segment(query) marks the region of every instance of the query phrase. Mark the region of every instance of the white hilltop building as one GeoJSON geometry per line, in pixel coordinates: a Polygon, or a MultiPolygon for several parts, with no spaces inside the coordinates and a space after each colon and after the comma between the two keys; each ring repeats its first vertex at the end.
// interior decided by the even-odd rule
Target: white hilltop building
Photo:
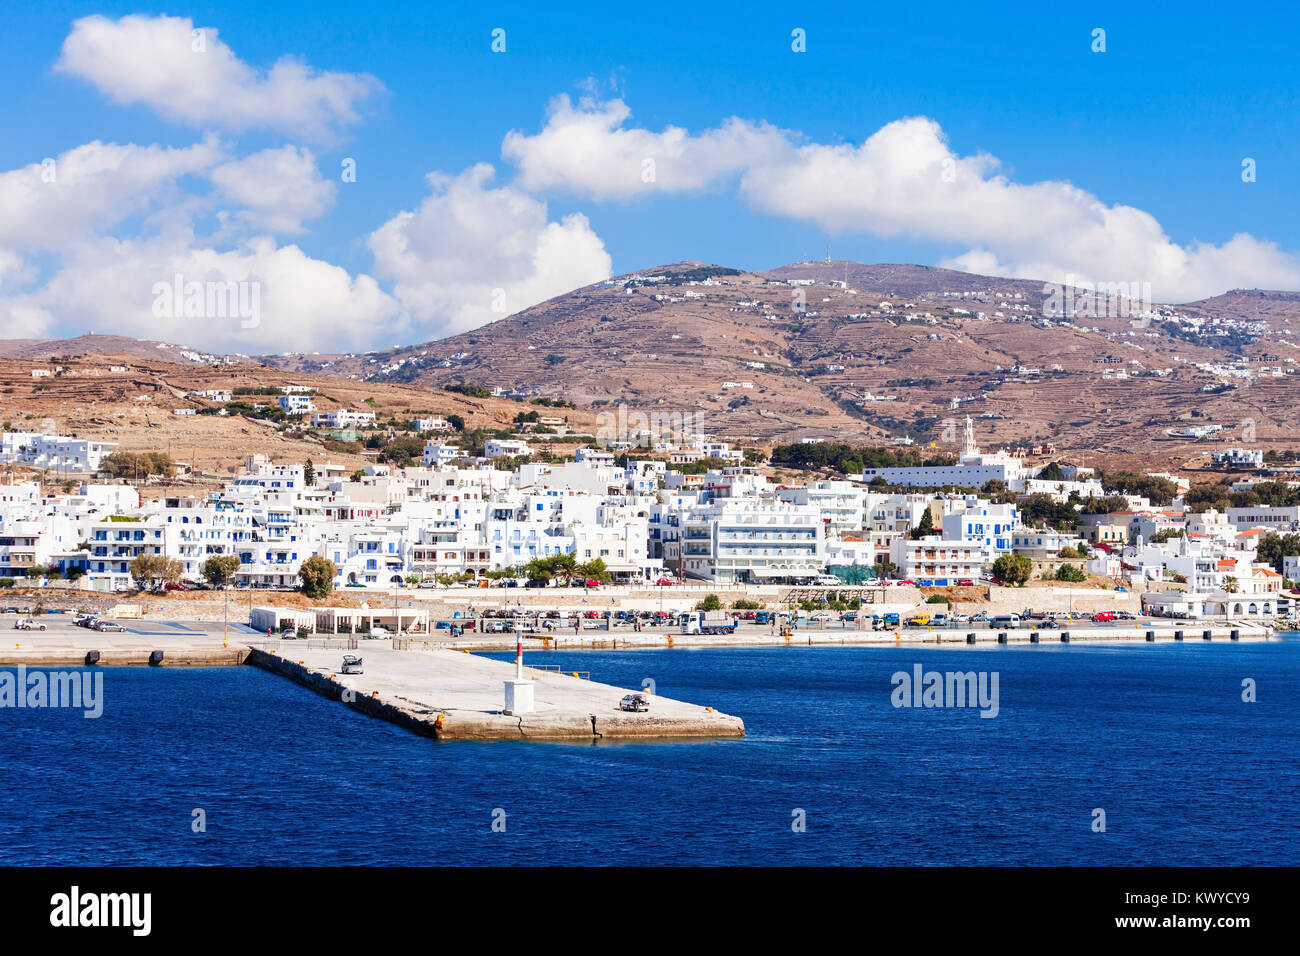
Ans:
{"type": "Polygon", "coordinates": [[[955,486],[980,488],[989,481],[996,480],[1004,482],[1013,491],[1024,481],[1026,469],[1021,461],[1003,452],[982,454],[975,442],[973,420],[967,415],[964,425],[962,444],[958,462],[950,466],[929,466],[865,469],[860,479],[868,483],[878,477],[891,485],[925,487],[955,486]]]}

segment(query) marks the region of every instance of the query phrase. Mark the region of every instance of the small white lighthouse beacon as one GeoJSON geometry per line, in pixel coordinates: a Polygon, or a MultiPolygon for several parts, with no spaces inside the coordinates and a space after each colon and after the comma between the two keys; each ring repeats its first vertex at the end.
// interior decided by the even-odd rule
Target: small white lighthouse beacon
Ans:
{"type": "Polygon", "coordinates": [[[534,712],[534,692],[535,682],[524,678],[522,667],[523,628],[521,623],[516,628],[517,645],[516,650],[516,678],[504,682],[504,703],[503,714],[513,716],[534,712]]]}

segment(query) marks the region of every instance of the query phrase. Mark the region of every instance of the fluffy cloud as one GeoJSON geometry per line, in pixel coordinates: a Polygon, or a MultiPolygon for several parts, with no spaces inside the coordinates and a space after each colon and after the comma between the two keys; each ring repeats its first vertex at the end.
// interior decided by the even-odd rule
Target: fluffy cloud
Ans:
{"type": "Polygon", "coordinates": [[[174,234],[122,241],[102,237],[65,251],[61,269],[36,291],[0,298],[0,335],[47,335],[60,320],[88,329],[147,338],[160,338],[221,352],[248,353],[370,348],[380,333],[402,332],[403,321],[399,307],[370,276],[351,277],[345,269],[309,257],[294,245],[278,247],[269,239],[256,239],[229,250],[217,250],[192,237],[174,234]],[[170,294],[179,279],[182,295],[170,294]]]}
{"type": "Polygon", "coordinates": [[[0,173],[0,337],[35,337],[85,329],[168,339],[218,351],[256,352],[293,349],[368,348],[380,329],[402,331],[405,320],[401,307],[368,276],[358,276],[266,238],[251,238],[251,230],[291,231],[332,204],[335,188],[320,179],[310,152],[287,146],[232,160],[214,140],[183,148],[92,143],[69,150],[49,162],[0,173]],[[199,313],[185,309],[185,297],[167,308],[156,308],[159,284],[174,283],[177,276],[205,292],[199,313]],[[215,236],[196,235],[194,222],[209,213],[228,225],[215,236]],[[223,298],[228,287],[244,292],[243,310],[223,298]],[[205,293],[221,294],[210,307],[205,293]]]}
{"type": "Polygon", "coordinates": [[[118,104],[148,106],[170,120],[189,125],[240,131],[252,128],[272,128],[317,140],[330,139],[359,118],[360,105],[383,88],[371,75],[319,71],[290,57],[281,58],[264,74],[240,60],[211,27],[196,32],[192,19],[178,17],[129,15],[115,21],[95,14],[75,21],[55,69],[86,80],[118,104]]]}
{"type": "Polygon", "coordinates": [[[620,200],[653,193],[697,190],[711,186],[753,163],[765,161],[786,146],[786,134],[770,126],[732,118],[718,128],[693,136],[681,127],[668,127],[659,132],[623,127],[631,112],[623,101],[616,99],[601,103],[584,97],[576,108],[566,95],[551,100],[546,126],[534,136],[512,131],[504,139],[502,154],[518,166],[520,185],[529,190],[560,188],[599,200],[620,200]]]}
{"type": "Polygon", "coordinates": [[[241,207],[233,217],[255,228],[281,234],[303,232],[302,221],[319,217],[333,206],[338,184],[322,178],[312,154],[309,150],[286,146],[278,149],[269,149],[220,165],[212,171],[212,180],[223,198],[241,207]]]}
{"type": "Polygon", "coordinates": [[[95,141],[67,151],[44,162],[0,173],[0,247],[54,250],[94,232],[108,229],[163,200],[178,198],[177,183],[183,177],[207,172],[224,154],[212,139],[186,148],[107,144],[95,141]]]}
{"type": "Polygon", "coordinates": [[[952,151],[936,121],[918,117],[891,122],[858,146],[812,144],[791,148],[774,162],[752,166],[742,175],[740,191],[763,211],[813,222],[832,234],[864,230],[880,236],[908,236],[972,246],[966,253],[951,257],[943,264],[988,274],[1062,281],[1071,278],[1093,282],[1150,281],[1157,299],[1195,299],[1239,286],[1294,287],[1300,284],[1300,259],[1243,233],[1224,244],[1196,243],[1186,246],[1173,242],[1151,214],[1128,205],[1107,205],[1097,197],[1064,181],[1018,184],[998,173],[998,160],[985,155],[962,157],[952,151]]]}
{"type": "Polygon", "coordinates": [[[1111,205],[1065,181],[1018,184],[999,172],[1000,161],[989,155],[962,156],[953,151],[937,122],[921,116],[890,122],[860,144],[816,144],[769,125],[731,118],[719,127],[693,135],[673,126],[660,133],[624,126],[630,114],[621,99],[599,103],[586,98],[576,107],[562,97],[552,105],[544,129],[533,137],[512,131],[503,142],[503,154],[518,165],[520,183],[531,189],[561,189],[600,200],[627,199],[649,193],[700,190],[733,176],[740,194],[760,211],[815,224],[830,233],[868,233],[884,237],[903,236],[965,247],[942,264],[983,273],[1055,281],[1150,282],[1156,299],[1184,301],[1243,286],[1300,288],[1300,256],[1243,233],[1222,244],[1173,242],[1150,213],[1127,205],[1111,205]],[[638,175],[643,157],[656,158],[658,176],[650,182],[638,175]]]}
{"type": "Polygon", "coordinates": [[[512,187],[490,188],[494,172],[490,165],[479,164],[454,177],[435,172],[427,177],[432,191],[415,211],[403,211],[370,234],[376,274],[394,281],[394,295],[428,333],[447,334],[468,329],[611,275],[611,258],[583,215],[572,213],[558,222],[549,220],[546,204],[512,187]]]}

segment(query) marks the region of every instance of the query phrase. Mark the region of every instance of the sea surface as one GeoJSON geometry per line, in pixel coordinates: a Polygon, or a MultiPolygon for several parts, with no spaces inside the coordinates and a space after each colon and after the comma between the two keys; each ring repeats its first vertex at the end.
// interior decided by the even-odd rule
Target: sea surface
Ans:
{"type": "Polygon", "coordinates": [[[594,679],[634,688],[651,678],[658,692],[743,716],[749,733],[743,740],[643,744],[437,743],[364,716],[257,668],[104,669],[104,715],[91,720],[72,710],[0,709],[0,864],[362,864],[366,865],[675,864],[1271,865],[1300,863],[1296,821],[1300,758],[1300,634],[1265,643],[1202,642],[970,648],[800,648],[535,652],[528,659],[589,671],[594,679]],[[895,708],[892,676],[917,664],[926,670],[998,672],[998,715],[984,719],[977,708],[895,708]],[[1243,681],[1254,681],[1256,702],[1243,702],[1243,681]]]}

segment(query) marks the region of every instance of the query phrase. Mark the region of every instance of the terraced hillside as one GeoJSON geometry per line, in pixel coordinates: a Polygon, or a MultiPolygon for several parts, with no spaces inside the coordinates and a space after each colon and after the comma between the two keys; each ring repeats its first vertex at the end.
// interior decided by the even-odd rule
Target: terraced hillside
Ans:
{"type": "Polygon", "coordinates": [[[470,383],[571,400],[596,409],[625,401],[632,409],[690,412],[717,436],[768,443],[810,437],[950,443],[953,417],[973,416],[982,444],[1049,441],[1062,450],[1187,458],[1231,442],[1286,448],[1300,411],[1292,326],[1300,317],[1300,295],[1240,291],[1185,306],[1153,305],[1150,310],[1072,289],[1074,314],[1060,315],[1042,282],[993,278],[928,267],[830,262],[799,263],[757,274],[687,262],[658,267],[574,291],[468,333],[412,347],[354,356],[286,356],[265,359],[288,369],[325,372],[378,382],[470,383]],[[1210,423],[1225,426],[1210,442],[1178,440],[1167,433],[1210,423]]]}

